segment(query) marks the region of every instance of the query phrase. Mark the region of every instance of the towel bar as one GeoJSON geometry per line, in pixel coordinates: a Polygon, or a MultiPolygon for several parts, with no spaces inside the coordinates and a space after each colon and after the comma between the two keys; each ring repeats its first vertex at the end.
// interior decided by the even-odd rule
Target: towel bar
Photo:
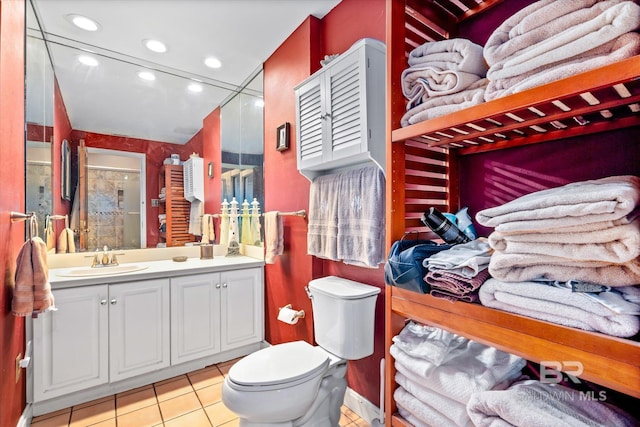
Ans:
{"type": "Polygon", "coordinates": [[[13,210],[10,214],[11,222],[17,222],[29,220],[35,216],[35,212],[23,213],[17,212],[13,212],[13,210]]]}

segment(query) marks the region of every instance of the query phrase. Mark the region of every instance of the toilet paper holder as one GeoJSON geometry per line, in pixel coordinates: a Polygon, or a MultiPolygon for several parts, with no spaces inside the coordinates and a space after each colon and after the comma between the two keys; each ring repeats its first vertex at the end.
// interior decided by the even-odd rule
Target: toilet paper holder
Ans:
{"type": "MultiPolygon", "coordinates": [[[[299,311],[295,311],[294,317],[299,319],[300,318],[305,318],[305,314],[304,310],[297,310],[299,311]]],[[[290,304],[288,304],[283,307],[279,307],[279,312],[283,309],[288,309],[292,310],[292,305],[290,304]]]]}

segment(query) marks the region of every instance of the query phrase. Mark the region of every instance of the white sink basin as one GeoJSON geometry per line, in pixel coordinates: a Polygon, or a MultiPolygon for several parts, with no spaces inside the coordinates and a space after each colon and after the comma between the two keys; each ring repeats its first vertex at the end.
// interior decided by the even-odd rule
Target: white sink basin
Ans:
{"type": "Polygon", "coordinates": [[[56,273],[58,276],[69,277],[78,277],[101,276],[129,273],[149,268],[145,265],[129,264],[121,264],[123,265],[100,267],[84,267],[74,268],[67,270],[60,271],[56,273]]]}

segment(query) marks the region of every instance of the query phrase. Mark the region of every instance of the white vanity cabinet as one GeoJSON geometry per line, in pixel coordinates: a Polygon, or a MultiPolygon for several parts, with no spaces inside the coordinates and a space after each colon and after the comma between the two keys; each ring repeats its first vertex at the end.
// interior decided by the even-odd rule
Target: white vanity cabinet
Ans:
{"type": "Polygon", "coordinates": [[[116,381],[169,366],[169,279],[156,279],[111,285],[97,285],[53,290],[57,311],[46,312],[33,321],[34,357],[34,401],[41,401],[98,385],[116,381]]]}
{"type": "Polygon", "coordinates": [[[113,382],[163,368],[169,366],[170,362],[169,342],[170,338],[170,308],[169,279],[155,279],[128,283],[109,285],[109,380],[113,382]]]}
{"type": "Polygon", "coordinates": [[[217,273],[210,273],[171,278],[171,364],[178,364],[261,341],[264,335],[263,308],[263,284],[261,267],[217,273]]]}
{"type": "Polygon", "coordinates": [[[324,171],[373,160],[384,168],[385,159],[385,45],[376,39],[362,39],[295,88],[296,116],[297,166],[301,173],[310,179],[324,171]]]}
{"type": "Polygon", "coordinates": [[[109,379],[108,362],[109,326],[108,285],[98,285],[96,286],[65,289],[54,291],[55,304],[58,310],[44,313],[33,321],[33,331],[34,353],[33,357],[34,401],[40,401],[70,393],[90,387],[107,383],[109,379]]]}

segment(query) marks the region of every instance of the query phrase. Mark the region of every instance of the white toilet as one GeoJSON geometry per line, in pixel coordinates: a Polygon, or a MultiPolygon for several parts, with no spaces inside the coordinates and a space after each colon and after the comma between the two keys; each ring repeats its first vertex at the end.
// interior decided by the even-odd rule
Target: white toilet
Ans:
{"type": "Polygon", "coordinates": [[[346,389],[347,360],[357,360],[371,355],[373,351],[375,304],[380,288],[333,276],[329,276],[311,281],[307,290],[312,301],[315,339],[319,346],[313,346],[303,341],[298,341],[280,344],[260,350],[247,356],[232,366],[223,384],[222,399],[225,405],[240,417],[240,426],[306,426],[329,427],[338,426],[341,407],[346,389]]]}

